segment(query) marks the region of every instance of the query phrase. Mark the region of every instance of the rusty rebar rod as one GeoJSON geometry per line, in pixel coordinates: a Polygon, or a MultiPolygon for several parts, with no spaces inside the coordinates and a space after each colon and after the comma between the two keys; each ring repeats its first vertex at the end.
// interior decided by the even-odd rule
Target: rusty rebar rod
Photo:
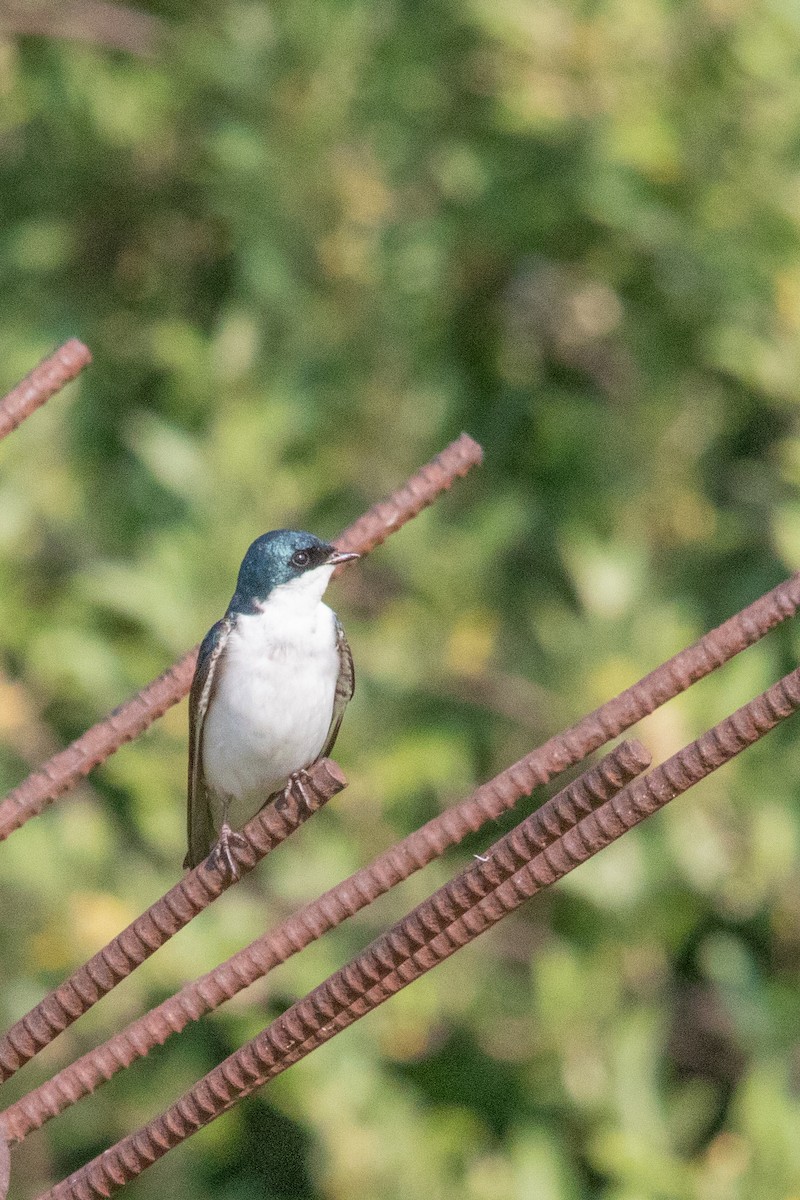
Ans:
{"type": "Polygon", "coordinates": [[[66,384],[77,376],[92,360],[91,353],[83,343],[76,339],[70,339],[40,363],[14,388],[0,402],[0,441],[8,435],[66,384]]]}
{"type": "Polygon", "coordinates": [[[435,859],[439,855],[531,793],[668,698],[705,675],[788,616],[800,602],[800,577],[795,575],[641,681],[475,790],[473,794],[401,840],[348,878],[302,908],[203,977],[192,982],[20,1101],[12,1117],[22,1136],[89,1092],[194,1020],[213,1009],[435,859]]]}
{"type": "Polygon", "coordinates": [[[57,6],[32,4],[27,0],[7,0],[0,11],[0,31],[6,38],[30,36],[50,39],[59,38],[82,41],[109,49],[122,51],[144,58],[153,58],[164,34],[165,26],[161,19],[143,11],[102,0],[80,0],[57,6]]]}
{"type": "MultiPolygon", "coordinates": [[[[523,862],[552,842],[566,829],[604,802],[619,790],[650,762],[650,754],[638,743],[625,743],[571,784],[492,848],[496,854],[504,853],[507,871],[513,872],[523,862]]],[[[446,887],[455,894],[463,876],[458,877],[446,887]]],[[[0,1124],[0,1132],[7,1133],[6,1112],[0,1124]]],[[[419,906],[405,921],[411,921],[425,906],[419,906]]],[[[462,876],[471,875],[472,871],[466,871],[462,876]]],[[[436,896],[447,889],[440,889],[436,896]]]]}
{"type": "MultiPolygon", "coordinates": [[[[194,1021],[232,997],[392,886],[398,875],[395,864],[414,862],[402,855],[402,843],[270,931],[197,980],[187,983],[182,989],[98,1047],[90,1051],[5,1110],[0,1118],[8,1140],[17,1142],[143,1056],[194,1021]]],[[[637,744],[632,747],[625,742],[598,767],[545,802],[527,820],[525,827],[541,849],[553,842],[593,806],[607,799],[606,778],[620,778],[619,787],[650,763],[650,755],[637,744]]],[[[523,766],[517,763],[483,787],[501,793],[521,794],[530,779],[523,766]]]]}
{"type": "Polygon", "coordinates": [[[0,1200],[6,1200],[10,1179],[10,1156],[8,1146],[0,1128],[0,1200]]]}
{"type": "MultiPolygon", "coordinates": [[[[544,745],[540,754],[558,758],[560,765],[549,773],[549,778],[577,762],[765,636],[773,628],[796,614],[800,606],[800,575],[795,574],[544,745]]],[[[23,780],[0,803],[0,842],[45,808],[128,741],[136,737],[188,692],[196,663],[197,646],[163,674],[23,780]]],[[[335,540],[343,550],[360,546],[362,554],[380,544],[399,524],[415,515],[458,476],[480,461],[480,447],[464,434],[416,475],[390,500],[377,505],[335,540]],[[408,506],[402,519],[397,513],[400,495],[408,506]],[[352,535],[359,526],[364,532],[362,542],[352,535]]]]}
{"type": "MultiPolygon", "coordinates": [[[[0,802],[0,842],[74,786],[95,767],[112,755],[126,742],[138,736],[170,707],[180,701],[189,691],[199,648],[195,646],[164,673],[28,776],[0,802]]],[[[334,540],[339,548],[366,554],[381,544],[395,531],[429,505],[459,477],[464,475],[482,460],[482,448],[467,434],[463,434],[415,474],[386,500],[379,502],[334,540]]]]}
{"type": "MultiPolygon", "coordinates": [[[[94,956],[12,1026],[0,1040],[0,1081],[6,1080],[119,983],[228,888],[234,882],[215,851],[94,956]]],[[[322,759],[305,772],[305,789],[292,780],[284,793],[265,807],[241,830],[246,846],[230,848],[242,877],[346,785],[341,769],[332,760],[322,759]]]]}
{"type": "Polygon", "coordinates": [[[110,1196],[174,1147],[238,1102],[470,942],[543,888],[548,887],[731,759],[800,708],[800,668],[790,674],[641,779],[635,780],[580,820],[552,845],[541,851],[525,839],[521,826],[489,850],[486,862],[478,862],[435,893],[302,1000],[295,1003],[260,1034],[210,1072],[164,1112],[41,1196],[38,1200],[93,1200],[110,1196]]]}

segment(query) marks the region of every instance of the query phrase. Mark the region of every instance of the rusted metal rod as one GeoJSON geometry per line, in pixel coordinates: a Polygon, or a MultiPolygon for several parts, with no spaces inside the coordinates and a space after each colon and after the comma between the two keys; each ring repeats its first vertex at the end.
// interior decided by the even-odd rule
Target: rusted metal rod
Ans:
{"type": "Polygon", "coordinates": [[[489,850],[486,862],[475,863],[412,912],[195,1085],[163,1113],[41,1196],[38,1200],[88,1200],[113,1194],[163,1155],[259,1087],[386,1000],[491,927],[527,899],[559,879],[725,763],[800,708],[800,672],[798,668],[640,780],[635,780],[587,815],[550,846],[540,851],[517,829],[489,850]]]}
{"type": "Polygon", "coordinates": [[[16,37],[59,38],[81,41],[146,58],[154,57],[164,35],[165,25],[159,18],[133,8],[102,0],[93,0],[53,7],[49,6],[31,5],[23,0],[7,0],[0,12],[0,32],[6,38],[16,37]]]}
{"type": "MultiPolygon", "coordinates": [[[[28,776],[0,802],[0,842],[60,796],[72,788],[95,767],[112,755],[126,742],[138,736],[170,707],[182,699],[189,691],[199,649],[196,645],[164,673],[28,776]]],[[[482,460],[481,446],[463,433],[386,500],[375,505],[335,540],[337,547],[365,554],[383,543],[391,534],[429,505],[459,477],[464,475],[482,460]]]]}
{"type": "Polygon", "coordinates": [[[800,576],[792,577],[623,693],[479,787],[475,792],[380,854],[373,861],[295,913],[203,977],[191,983],[17,1103],[11,1118],[21,1137],[86,1094],[194,1020],[213,1009],[367,905],[504,811],[627,727],[635,720],[705,675],[795,611],[800,601],[800,576]]]}
{"type": "MultiPolygon", "coordinates": [[[[384,855],[321,897],[199,979],[192,982],[100,1046],[86,1054],[8,1108],[0,1117],[7,1139],[17,1142],[84,1096],[185,1027],[236,994],[391,886],[397,875],[384,855]]],[[[624,743],[601,764],[545,802],[523,823],[529,838],[535,839],[540,849],[552,843],[593,806],[606,800],[610,778],[620,786],[649,764],[650,756],[641,746],[624,743]]],[[[529,777],[516,764],[490,782],[494,790],[519,793],[529,777]]],[[[396,862],[403,862],[403,855],[396,854],[396,862]]]]}
{"type": "MultiPolygon", "coordinates": [[[[601,763],[574,782],[547,805],[545,818],[539,811],[499,842],[494,849],[499,854],[503,846],[507,851],[508,870],[512,871],[522,862],[557,837],[561,831],[601,804],[617,791],[649,762],[649,754],[638,743],[627,743],[618,748],[601,763]]],[[[456,890],[463,875],[471,875],[468,870],[447,886],[451,890],[456,890]]],[[[413,921],[425,906],[419,906],[405,921],[413,921]]],[[[441,888],[432,900],[447,890],[441,888]]]]}
{"type": "Polygon", "coordinates": [[[0,1127],[0,1200],[6,1200],[10,1179],[10,1156],[8,1146],[0,1127]]]}
{"type": "Polygon", "coordinates": [[[0,803],[0,842],[74,786],[93,769],[127,742],[135,738],[168,709],[188,693],[195,670],[198,646],[184,655],[177,663],[116,709],[105,719],[91,727],[63,750],[57,753],[8,793],[0,803]]]}
{"type": "MultiPolygon", "coordinates": [[[[188,873],[166,894],[22,1018],[0,1040],[0,1081],[5,1081],[118,984],[234,882],[213,850],[206,860],[188,873]]],[[[241,878],[346,785],[339,765],[325,758],[307,770],[304,790],[292,782],[279,798],[263,808],[242,830],[247,846],[231,848],[241,878]]]]}
{"type": "Polygon", "coordinates": [[[70,339],[33,369],[27,376],[0,401],[0,441],[8,435],[39,407],[83,370],[92,360],[91,353],[83,343],[76,339],[70,339]]]}

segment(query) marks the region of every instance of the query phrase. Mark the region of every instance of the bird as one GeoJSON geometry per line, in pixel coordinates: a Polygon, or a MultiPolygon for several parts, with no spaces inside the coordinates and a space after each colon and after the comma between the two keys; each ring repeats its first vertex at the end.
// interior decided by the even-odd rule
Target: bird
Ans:
{"type": "Polygon", "coordinates": [[[200,647],[189,703],[188,810],[188,852],[183,866],[195,867],[214,850],[234,880],[239,872],[230,847],[245,844],[239,829],[304,770],[331,752],[355,684],[353,658],[340,620],[321,599],[336,566],[360,558],[359,553],[343,551],[307,532],[278,528],[254,539],[241,562],[235,591],[223,617],[210,628],[200,647]]]}

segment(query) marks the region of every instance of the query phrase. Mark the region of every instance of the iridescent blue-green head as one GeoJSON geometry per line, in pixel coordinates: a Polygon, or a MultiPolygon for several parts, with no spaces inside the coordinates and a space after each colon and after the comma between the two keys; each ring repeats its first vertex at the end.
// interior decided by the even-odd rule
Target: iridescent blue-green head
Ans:
{"type": "Polygon", "coordinates": [[[284,600],[292,603],[315,602],[321,598],[335,566],[360,557],[357,553],[345,552],[307,532],[281,529],[263,534],[250,545],[240,567],[236,590],[229,606],[229,612],[252,613],[262,610],[269,601],[284,600]]]}

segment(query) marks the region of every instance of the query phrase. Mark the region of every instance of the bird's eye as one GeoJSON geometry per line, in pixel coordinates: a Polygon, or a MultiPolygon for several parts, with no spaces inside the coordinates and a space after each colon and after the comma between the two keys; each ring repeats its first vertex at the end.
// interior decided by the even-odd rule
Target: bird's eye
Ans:
{"type": "Polygon", "coordinates": [[[299,568],[307,566],[310,560],[310,555],[308,550],[301,549],[296,551],[292,556],[290,561],[292,566],[299,568]]]}

